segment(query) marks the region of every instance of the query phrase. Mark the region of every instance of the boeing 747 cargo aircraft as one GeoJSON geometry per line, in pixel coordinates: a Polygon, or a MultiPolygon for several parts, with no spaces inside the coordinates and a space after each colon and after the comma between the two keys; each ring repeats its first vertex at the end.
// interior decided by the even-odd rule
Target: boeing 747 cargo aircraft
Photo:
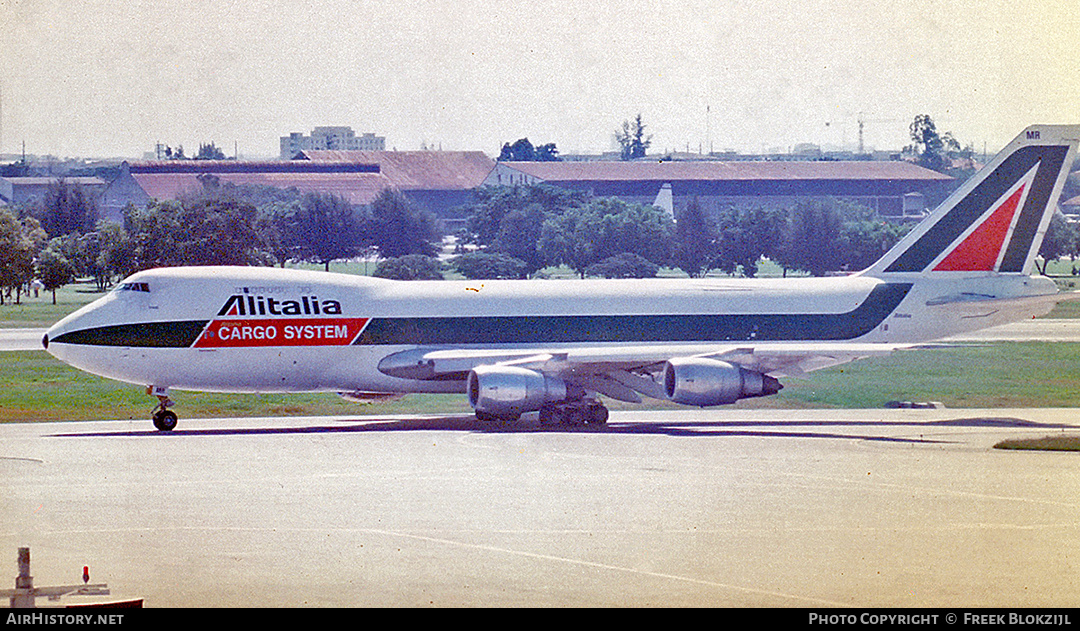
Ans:
{"type": "Polygon", "coordinates": [[[646,397],[695,406],[714,406],[779,392],[781,378],[1043,313],[1063,298],[1051,280],[1030,273],[1076,151],[1080,126],[1030,126],[869,269],[844,277],[775,279],[681,279],[498,281],[395,281],[329,273],[249,267],[198,267],[154,269],[133,274],[106,296],[68,316],[49,329],[43,341],[50,354],[90,373],[147,387],[160,399],[152,420],[160,430],[171,430],[177,421],[169,395],[172,390],[255,392],[328,391],[354,397],[417,392],[465,393],[479,420],[509,422],[536,410],[542,423],[603,424],[608,418],[601,396],[634,403],[646,397]]]}

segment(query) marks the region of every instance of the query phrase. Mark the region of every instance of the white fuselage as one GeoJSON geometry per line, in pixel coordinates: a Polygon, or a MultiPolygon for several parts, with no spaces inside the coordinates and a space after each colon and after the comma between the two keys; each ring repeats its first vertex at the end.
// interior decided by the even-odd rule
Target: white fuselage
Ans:
{"type": "Polygon", "coordinates": [[[63,361],[94,374],[131,383],[187,390],[246,392],[318,391],[462,392],[465,384],[461,379],[433,380],[401,379],[378,371],[379,362],[389,355],[416,348],[560,349],[633,346],[664,349],[683,354],[721,342],[752,342],[757,346],[803,342],[916,343],[1046,312],[1052,306],[1057,289],[1046,279],[1015,275],[968,275],[959,294],[956,279],[917,275],[886,280],[860,275],[829,278],[664,280],[392,281],[347,275],[268,268],[191,268],[151,269],[128,278],[115,291],[60,321],[48,331],[48,350],[63,361]]]}

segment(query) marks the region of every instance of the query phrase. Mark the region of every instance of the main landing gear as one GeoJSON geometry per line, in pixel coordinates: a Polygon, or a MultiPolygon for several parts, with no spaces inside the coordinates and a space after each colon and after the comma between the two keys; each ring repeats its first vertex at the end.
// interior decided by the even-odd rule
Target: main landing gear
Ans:
{"type": "Polygon", "coordinates": [[[590,425],[601,426],[606,425],[609,415],[609,411],[600,401],[593,399],[583,399],[579,400],[562,402],[545,406],[539,411],[539,420],[542,425],[553,425],[558,424],[572,426],[579,426],[590,425]]]}
{"type": "MultiPolygon", "coordinates": [[[[567,401],[546,405],[539,410],[539,421],[542,426],[560,425],[578,427],[587,425],[598,426],[606,425],[609,415],[608,409],[599,401],[594,399],[582,399],[578,400],[567,401]]],[[[505,424],[513,423],[519,420],[521,414],[494,414],[477,411],[476,416],[478,420],[485,422],[493,422],[505,424]]]]}
{"type": "Polygon", "coordinates": [[[163,388],[156,388],[152,386],[147,389],[148,394],[152,394],[158,397],[159,404],[154,410],[152,416],[152,421],[155,427],[161,431],[170,431],[174,429],[178,421],[177,415],[168,408],[175,404],[167,395],[167,389],[163,388]]]}

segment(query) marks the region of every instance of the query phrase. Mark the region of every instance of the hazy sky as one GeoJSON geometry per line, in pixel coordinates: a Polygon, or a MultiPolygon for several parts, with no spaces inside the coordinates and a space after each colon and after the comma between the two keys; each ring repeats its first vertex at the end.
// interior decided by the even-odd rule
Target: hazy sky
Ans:
{"type": "Polygon", "coordinates": [[[562,153],[607,151],[621,122],[641,113],[655,150],[708,148],[753,151],[805,142],[856,145],[859,114],[865,119],[866,145],[896,149],[907,142],[907,126],[916,114],[927,113],[964,143],[996,150],[1029,123],[1080,123],[1080,15],[1073,0],[769,0],[624,0],[594,3],[577,0],[310,0],[303,2],[204,0],[0,0],[0,152],[18,152],[24,140],[28,153],[68,156],[140,156],[158,141],[195,153],[200,142],[214,142],[231,156],[235,144],[247,157],[276,156],[279,136],[324,125],[342,125],[387,137],[387,148],[498,151],[503,143],[527,136],[535,145],[554,141],[562,153]]]}

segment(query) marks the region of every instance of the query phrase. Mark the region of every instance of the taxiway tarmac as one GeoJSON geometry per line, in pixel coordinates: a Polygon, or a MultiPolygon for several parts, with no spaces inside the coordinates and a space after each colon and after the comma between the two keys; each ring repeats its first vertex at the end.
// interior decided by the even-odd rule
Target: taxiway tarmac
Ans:
{"type": "Polygon", "coordinates": [[[527,418],[519,425],[497,430],[469,417],[184,419],[173,433],[156,433],[147,421],[0,424],[0,557],[31,546],[35,585],[77,582],[84,565],[119,598],[144,597],[148,606],[632,606],[959,607],[1074,606],[1080,604],[1080,474],[1078,455],[994,450],[999,439],[1080,431],[1077,410],[953,410],[757,411],[753,410],[615,412],[608,427],[595,431],[546,430],[527,418]]]}

